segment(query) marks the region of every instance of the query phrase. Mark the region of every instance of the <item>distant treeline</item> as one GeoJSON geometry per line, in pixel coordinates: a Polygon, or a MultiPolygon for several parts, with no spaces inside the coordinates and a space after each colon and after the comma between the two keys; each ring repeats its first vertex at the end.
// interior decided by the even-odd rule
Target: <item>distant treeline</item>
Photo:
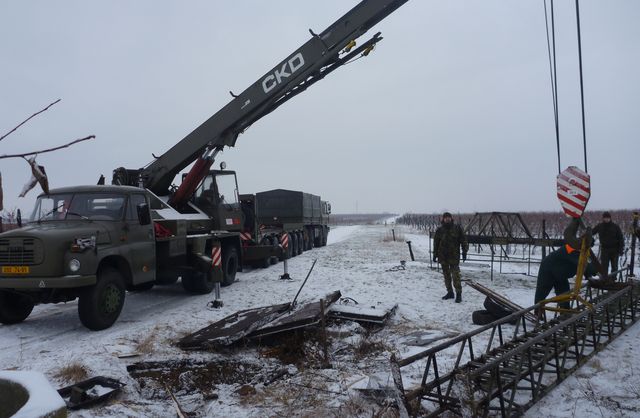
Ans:
{"type": "Polygon", "coordinates": [[[383,213],[379,214],[332,214],[330,217],[330,224],[335,225],[366,225],[384,223],[385,221],[399,215],[391,213],[383,213]]]}

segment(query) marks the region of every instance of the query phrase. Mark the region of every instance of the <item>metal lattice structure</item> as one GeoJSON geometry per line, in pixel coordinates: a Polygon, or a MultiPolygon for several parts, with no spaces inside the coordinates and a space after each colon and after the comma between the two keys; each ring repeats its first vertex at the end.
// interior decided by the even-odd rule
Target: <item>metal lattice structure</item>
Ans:
{"type": "Polygon", "coordinates": [[[413,416],[437,416],[448,410],[459,415],[480,417],[491,416],[516,417],[520,415],[631,325],[638,319],[637,311],[640,304],[640,282],[629,282],[628,286],[616,291],[603,291],[586,286],[583,290],[584,298],[594,305],[592,310],[579,305],[575,314],[562,316],[536,323],[531,320],[531,315],[540,304],[527,308],[420,353],[404,359],[391,358],[391,368],[401,407],[413,416]],[[414,374],[425,359],[424,370],[416,388],[405,390],[402,371],[410,368],[414,374]]]}
{"type": "Polygon", "coordinates": [[[470,244],[486,244],[497,245],[520,244],[528,245],[557,247],[563,245],[563,239],[551,239],[543,232],[544,237],[538,238],[534,237],[529,228],[519,213],[501,212],[489,212],[487,213],[476,213],[469,223],[465,228],[465,234],[470,244]]]}

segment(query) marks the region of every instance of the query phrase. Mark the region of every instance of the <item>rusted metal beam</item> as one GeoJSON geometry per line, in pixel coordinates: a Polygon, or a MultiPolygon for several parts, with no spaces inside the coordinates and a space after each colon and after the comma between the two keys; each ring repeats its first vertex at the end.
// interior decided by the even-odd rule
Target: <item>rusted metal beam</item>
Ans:
{"type": "Polygon", "coordinates": [[[391,358],[391,367],[396,387],[404,388],[407,383],[402,381],[401,368],[418,361],[427,361],[420,386],[404,391],[405,408],[418,398],[422,409],[412,413],[423,416],[436,416],[446,411],[461,414],[463,404],[467,413],[471,407],[471,416],[485,416],[496,413],[504,417],[520,416],[532,405],[630,326],[638,319],[636,313],[640,303],[640,283],[631,281],[628,286],[616,291],[608,292],[588,286],[583,289],[584,297],[593,305],[593,309],[586,309],[585,305],[577,306],[576,314],[557,317],[548,321],[544,320],[534,327],[528,325],[524,315],[532,314],[539,304],[518,312],[405,359],[391,358]],[[507,325],[514,317],[518,320],[516,326],[507,325]],[[453,362],[451,356],[452,350],[457,351],[457,357],[453,362]],[[512,332],[511,338],[503,339],[506,331],[512,332]],[[448,366],[438,369],[438,364],[448,366]]]}

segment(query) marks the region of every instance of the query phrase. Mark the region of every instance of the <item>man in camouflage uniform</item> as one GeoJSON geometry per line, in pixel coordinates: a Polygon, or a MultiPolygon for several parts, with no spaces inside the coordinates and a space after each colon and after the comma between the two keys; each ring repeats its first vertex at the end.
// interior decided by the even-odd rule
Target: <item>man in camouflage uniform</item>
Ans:
{"type": "Polygon", "coordinates": [[[598,234],[600,245],[600,262],[604,270],[608,272],[609,265],[610,263],[612,272],[618,270],[618,257],[624,254],[624,238],[621,230],[619,226],[612,222],[610,212],[604,212],[602,216],[603,221],[595,226],[592,231],[593,236],[594,235],[598,234]]]}
{"type": "Polygon", "coordinates": [[[453,287],[456,291],[455,302],[461,303],[461,285],[459,264],[460,254],[460,250],[462,250],[462,260],[466,260],[467,251],[469,246],[461,226],[453,222],[452,216],[449,212],[445,212],[442,217],[442,225],[436,230],[434,238],[434,245],[433,262],[439,261],[442,267],[447,294],[441,298],[445,300],[454,298],[453,287]]]}

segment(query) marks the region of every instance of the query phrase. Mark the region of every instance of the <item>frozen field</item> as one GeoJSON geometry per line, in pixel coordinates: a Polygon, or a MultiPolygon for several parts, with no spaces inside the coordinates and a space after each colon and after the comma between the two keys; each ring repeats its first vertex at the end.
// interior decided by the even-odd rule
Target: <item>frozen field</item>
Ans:
{"type": "MultiPolygon", "coordinates": [[[[409,333],[429,330],[454,334],[472,331],[471,312],[482,308],[484,296],[463,284],[462,304],[440,300],[445,291],[441,274],[428,266],[428,236],[395,227],[399,242],[390,241],[391,225],[341,226],[331,231],[328,245],[303,254],[289,261],[290,282],[279,280],[283,264],[239,273],[236,284],[222,289],[223,309],[217,310],[206,308],[213,295],[187,296],[179,283],[138,293],[129,293],[121,317],[112,328],[99,332],[91,332],[82,327],[77,317],[77,303],[38,306],[23,324],[0,327],[0,369],[33,370],[43,372],[56,388],[72,383],[70,370],[85,370],[88,377],[100,375],[116,378],[127,385],[116,399],[90,409],[73,412],[70,416],[105,417],[135,416],[176,417],[176,411],[162,383],[132,378],[127,371],[127,366],[139,362],[170,362],[190,365],[217,364],[228,375],[220,381],[185,381],[179,379],[167,383],[183,409],[192,416],[249,417],[306,416],[395,416],[395,411],[362,398],[356,390],[372,377],[384,383],[388,378],[389,357],[394,352],[404,357],[425,349],[406,344],[409,333]],[[292,301],[315,258],[318,262],[300,296],[301,302],[316,300],[335,290],[365,306],[398,305],[397,311],[385,327],[369,330],[350,322],[329,324],[329,368],[320,368],[321,344],[313,336],[300,340],[287,340],[276,346],[246,346],[223,352],[185,352],[174,345],[180,338],[239,310],[292,301]],[[411,240],[417,261],[407,261],[406,270],[397,269],[401,260],[410,260],[406,240],[411,240]]],[[[634,326],[528,412],[527,416],[591,417],[636,416],[640,413],[640,358],[636,345],[640,327],[634,326]]],[[[519,274],[495,274],[491,282],[489,267],[476,262],[462,265],[463,278],[476,280],[525,307],[532,304],[536,278],[519,274]]],[[[504,271],[528,270],[526,265],[505,267],[504,271]]]]}

